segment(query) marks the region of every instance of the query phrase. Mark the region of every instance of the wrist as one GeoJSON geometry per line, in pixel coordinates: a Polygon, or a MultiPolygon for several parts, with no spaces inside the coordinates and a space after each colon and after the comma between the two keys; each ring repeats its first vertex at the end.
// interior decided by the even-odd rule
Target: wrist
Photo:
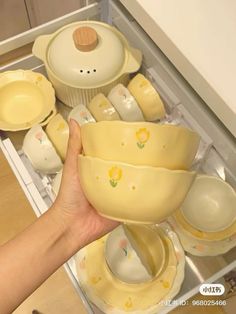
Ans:
{"type": "Polygon", "coordinates": [[[65,247],[65,249],[68,253],[68,255],[72,256],[79,250],[86,245],[87,245],[89,241],[87,231],[88,230],[87,225],[87,220],[84,216],[84,219],[79,212],[72,212],[63,209],[60,205],[55,202],[49,211],[52,213],[54,223],[60,228],[61,232],[61,237],[63,240],[65,247]]]}

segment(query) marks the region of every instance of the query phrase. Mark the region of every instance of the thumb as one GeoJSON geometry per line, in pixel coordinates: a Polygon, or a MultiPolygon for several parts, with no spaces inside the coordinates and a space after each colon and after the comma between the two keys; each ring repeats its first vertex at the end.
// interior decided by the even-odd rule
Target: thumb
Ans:
{"type": "Polygon", "coordinates": [[[78,155],[81,153],[82,149],[81,137],[80,128],[78,124],[74,119],[70,119],[69,124],[69,138],[68,142],[66,158],[64,166],[64,167],[67,172],[70,168],[72,172],[76,170],[74,169],[77,169],[78,165],[78,155]]]}

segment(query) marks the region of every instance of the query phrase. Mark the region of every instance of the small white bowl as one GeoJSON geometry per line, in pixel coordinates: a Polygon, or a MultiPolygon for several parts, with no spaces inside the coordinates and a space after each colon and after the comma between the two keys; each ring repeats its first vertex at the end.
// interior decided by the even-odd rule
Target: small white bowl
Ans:
{"type": "Polygon", "coordinates": [[[73,119],[77,121],[80,126],[84,124],[92,122],[96,122],[95,120],[89,111],[83,104],[79,104],[71,110],[68,117],[68,121],[71,119],[73,119]]]}
{"type": "Polygon", "coordinates": [[[187,222],[195,228],[202,231],[209,232],[215,232],[223,230],[227,228],[233,224],[236,218],[236,193],[230,185],[224,181],[216,177],[204,175],[199,175],[195,180],[181,207],[182,212],[187,222]]]}
{"type": "Polygon", "coordinates": [[[145,268],[129,241],[121,225],[114,230],[110,233],[106,241],[105,250],[105,256],[107,264],[110,270],[115,277],[120,280],[131,284],[140,283],[148,281],[152,279],[152,277],[145,268]]]}
{"type": "Polygon", "coordinates": [[[29,130],[25,136],[22,149],[31,162],[34,168],[39,171],[45,174],[50,174],[57,173],[62,167],[62,163],[55,149],[44,131],[40,125],[35,125],[29,130]]]}
{"type": "Polygon", "coordinates": [[[111,102],[115,108],[118,112],[123,121],[144,121],[144,118],[142,112],[139,107],[135,99],[131,94],[127,88],[122,84],[118,84],[111,90],[107,97],[111,102]]]}

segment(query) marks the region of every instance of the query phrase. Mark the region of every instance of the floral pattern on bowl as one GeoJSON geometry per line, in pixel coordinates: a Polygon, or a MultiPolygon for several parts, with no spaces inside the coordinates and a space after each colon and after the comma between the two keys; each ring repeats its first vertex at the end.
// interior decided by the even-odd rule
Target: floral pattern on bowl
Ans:
{"type": "Polygon", "coordinates": [[[148,140],[149,140],[150,136],[150,132],[145,128],[140,128],[136,133],[136,137],[138,141],[137,144],[137,146],[141,149],[143,149],[148,140]]]}
{"type": "Polygon", "coordinates": [[[122,177],[122,170],[120,168],[116,167],[112,167],[109,171],[109,175],[110,179],[109,181],[112,187],[116,187],[118,183],[118,182],[122,177]]]}

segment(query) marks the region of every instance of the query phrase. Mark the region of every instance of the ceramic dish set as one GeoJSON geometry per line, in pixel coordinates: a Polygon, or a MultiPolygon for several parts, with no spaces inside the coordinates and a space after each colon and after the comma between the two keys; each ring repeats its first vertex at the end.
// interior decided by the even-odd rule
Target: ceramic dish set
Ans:
{"type": "Polygon", "coordinates": [[[101,215],[124,223],[102,239],[94,242],[79,252],[76,256],[78,278],[84,290],[92,302],[105,313],[118,314],[129,312],[135,314],[156,313],[164,307],[165,301],[173,299],[180,289],[184,276],[185,257],[183,249],[192,254],[202,256],[223,254],[236,245],[236,194],[232,187],[223,180],[208,175],[197,175],[191,168],[199,147],[200,136],[191,129],[173,123],[165,124],[165,107],[159,95],[150,82],[140,72],[130,79],[130,74],[137,72],[141,66],[142,58],[140,51],[131,47],[123,35],[115,27],[96,21],[83,21],[67,25],[52,34],[38,37],[33,45],[33,54],[44,62],[48,78],[39,73],[20,70],[0,73],[0,129],[14,131],[29,129],[24,138],[22,149],[36,171],[44,175],[53,175],[52,190],[57,196],[60,186],[63,164],[65,160],[69,133],[68,120],[74,118],[81,127],[81,135],[83,152],[78,158],[81,185],[88,200],[101,215]],[[56,111],[55,96],[71,109],[66,118],[56,111]],[[100,62],[108,58],[110,62],[100,62]]]}
{"type": "MultiPolygon", "coordinates": [[[[174,298],[179,291],[184,278],[184,270],[185,262],[184,253],[177,236],[167,223],[162,223],[158,227],[142,226],[142,225],[130,227],[132,231],[143,234],[145,240],[158,238],[158,248],[162,247],[162,251],[164,255],[159,255],[159,251],[156,246],[156,241],[146,243],[147,252],[149,250],[148,262],[154,266],[161,267],[161,271],[154,276],[150,276],[142,264],[128,238],[121,225],[109,234],[86,247],[78,252],[76,256],[76,261],[78,278],[83,289],[92,302],[105,313],[113,314],[133,313],[131,314],[157,313],[165,307],[165,302],[174,298]],[[96,259],[96,267],[93,266],[96,259]]],[[[139,240],[143,237],[139,236],[139,240]]]]}
{"type": "Polygon", "coordinates": [[[226,253],[236,245],[236,192],[230,185],[221,179],[216,177],[205,175],[198,175],[181,207],[172,217],[167,219],[177,233],[185,250],[186,251],[194,255],[203,256],[212,256],[226,253]]]}

